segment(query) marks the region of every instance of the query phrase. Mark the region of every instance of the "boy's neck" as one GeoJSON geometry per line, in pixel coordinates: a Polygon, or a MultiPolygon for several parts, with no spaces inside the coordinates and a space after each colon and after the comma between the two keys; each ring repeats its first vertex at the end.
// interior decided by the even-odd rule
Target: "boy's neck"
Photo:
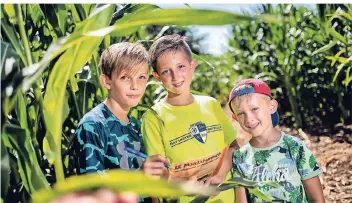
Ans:
{"type": "Polygon", "coordinates": [[[252,138],[250,141],[251,146],[258,148],[266,148],[272,146],[278,142],[280,140],[281,136],[281,132],[273,127],[272,129],[271,129],[267,132],[260,136],[252,138]]]}
{"type": "Polygon", "coordinates": [[[171,92],[168,92],[168,94],[165,99],[165,102],[174,106],[185,106],[193,103],[194,102],[194,98],[192,94],[190,92],[186,94],[175,94],[171,92]]]}
{"type": "Polygon", "coordinates": [[[122,108],[120,104],[115,101],[111,99],[107,98],[103,103],[107,106],[112,113],[121,121],[128,123],[129,121],[128,115],[129,109],[130,108],[126,109],[122,108]]]}

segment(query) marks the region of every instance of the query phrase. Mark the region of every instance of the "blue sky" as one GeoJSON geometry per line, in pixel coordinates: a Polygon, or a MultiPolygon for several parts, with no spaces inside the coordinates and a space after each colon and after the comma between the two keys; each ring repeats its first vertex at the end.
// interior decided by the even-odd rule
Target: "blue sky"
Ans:
{"type": "MultiPolygon", "coordinates": [[[[211,54],[216,55],[220,55],[226,51],[228,46],[228,40],[232,35],[231,31],[232,27],[229,25],[225,26],[190,26],[192,31],[194,35],[202,35],[206,34],[207,38],[202,42],[201,46],[204,51],[211,54]]],[[[205,9],[220,10],[237,13],[241,13],[244,11],[253,14],[256,9],[260,4],[188,4],[193,8],[205,9]]],[[[186,8],[185,4],[156,4],[162,8],[186,8]]],[[[304,5],[305,6],[314,9],[315,5],[314,4],[304,5]]]]}

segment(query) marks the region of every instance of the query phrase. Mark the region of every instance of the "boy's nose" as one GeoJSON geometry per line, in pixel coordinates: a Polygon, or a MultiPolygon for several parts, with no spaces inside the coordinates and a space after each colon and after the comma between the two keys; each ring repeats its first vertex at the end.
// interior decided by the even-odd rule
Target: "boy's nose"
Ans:
{"type": "Polygon", "coordinates": [[[245,124],[249,124],[253,121],[253,117],[251,115],[247,115],[246,118],[245,122],[247,123],[245,124]]]}
{"type": "Polygon", "coordinates": [[[172,80],[177,80],[179,76],[179,75],[178,71],[173,71],[171,72],[172,76],[172,80]]]}
{"type": "Polygon", "coordinates": [[[136,81],[132,81],[130,87],[131,90],[138,90],[138,83],[136,81]]]}

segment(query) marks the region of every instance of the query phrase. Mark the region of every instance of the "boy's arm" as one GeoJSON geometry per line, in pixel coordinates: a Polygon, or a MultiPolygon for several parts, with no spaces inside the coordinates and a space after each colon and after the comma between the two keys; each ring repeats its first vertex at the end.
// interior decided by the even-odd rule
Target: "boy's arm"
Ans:
{"type": "Polygon", "coordinates": [[[142,168],[145,173],[158,177],[168,178],[168,169],[164,166],[169,164],[169,160],[165,156],[165,151],[162,139],[162,129],[163,127],[161,122],[158,117],[147,111],[142,118],[142,124],[141,129],[146,153],[147,153],[148,157],[143,164],[142,168]]]}
{"type": "Polygon", "coordinates": [[[246,193],[245,192],[245,188],[243,187],[236,187],[235,190],[235,196],[236,200],[235,203],[247,203],[246,193]]]}
{"type": "Polygon", "coordinates": [[[207,179],[205,183],[205,185],[214,184],[218,184],[224,181],[226,177],[227,173],[228,174],[232,167],[232,160],[234,152],[239,148],[237,143],[235,139],[232,144],[229,147],[229,148],[226,153],[222,163],[221,167],[216,175],[207,179]]]}
{"type": "Polygon", "coordinates": [[[165,156],[165,151],[163,142],[162,137],[162,131],[163,127],[162,123],[157,116],[156,116],[152,113],[148,111],[143,115],[142,119],[142,123],[141,130],[146,152],[149,156],[153,155],[158,154],[165,156]]]}
{"type": "Polygon", "coordinates": [[[304,142],[299,140],[298,145],[298,151],[296,159],[297,165],[298,170],[301,176],[301,179],[303,183],[309,202],[313,202],[324,203],[325,201],[324,199],[322,187],[319,179],[319,175],[321,172],[321,170],[317,162],[315,157],[304,142]]]}
{"type": "Polygon", "coordinates": [[[223,182],[226,177],[226,176],[231,169],[232,167],[232,158],[234,153],[238,148],[239,150],[239,146],[237,142],[236,137],[237,132],[228,117],[223,110],[220,105],[216,100],[215,105],[215,112],[214,112],[221,123],[222,129],[223,127],[224,136],[224,140],[226,144],[229,144],[229,148],[226,153],[222,163],[221,167],[216,175],[207,179],[205,183],[206,185],[211,184],[217,184],[223,182]]]}
{"type": "Polygon", "coordinates": [[[104,157],[103,155],[104,151],[104,147],[100,144],[105,141],[98,139],[101,137],[99,131],[94,123],[87,122],[80,125],[76,131],[75,136],[77,150],[77,154],[79,169],[78,173],[83,174],[81,173],[98,172],[102,172],[106,170],[104,163],[104,157]]]}
{"type": "Polygon", "coordinates": [[[323,192],[319,177],[317,176],[314,177],[303,181],[303,184],[308,198],[308,202],[317,203],[325,203],[323,192]]]}

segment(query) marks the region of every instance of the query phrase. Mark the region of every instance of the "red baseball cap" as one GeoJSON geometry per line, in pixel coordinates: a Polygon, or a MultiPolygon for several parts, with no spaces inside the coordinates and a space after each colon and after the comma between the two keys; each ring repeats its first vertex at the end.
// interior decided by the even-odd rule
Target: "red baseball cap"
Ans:
{"type": "MultiPolygon", "coordinates": [[[[266,83],[259,79],[247,79],[239,81],[231,91],[229,95],[229,100],[228,104],[233,114],[234,114],[234,112],[231,106],[231,102],[236,96],[240,96],[246,94],[253,93],[257,93],[266,95],[272,98],[271,91],[269,87],[266,83]],[[247,84],[253,87],[250,87],[246,88],[235,91],[235,89],[244,84],[247,84]]],[[[273,126],[275,127],[279,122],[279,116],[277,110],[275,113],[271,114],[272,122],[273,126]]],[[[235,117],[234,118],[237,120],[235,117]]]]}

